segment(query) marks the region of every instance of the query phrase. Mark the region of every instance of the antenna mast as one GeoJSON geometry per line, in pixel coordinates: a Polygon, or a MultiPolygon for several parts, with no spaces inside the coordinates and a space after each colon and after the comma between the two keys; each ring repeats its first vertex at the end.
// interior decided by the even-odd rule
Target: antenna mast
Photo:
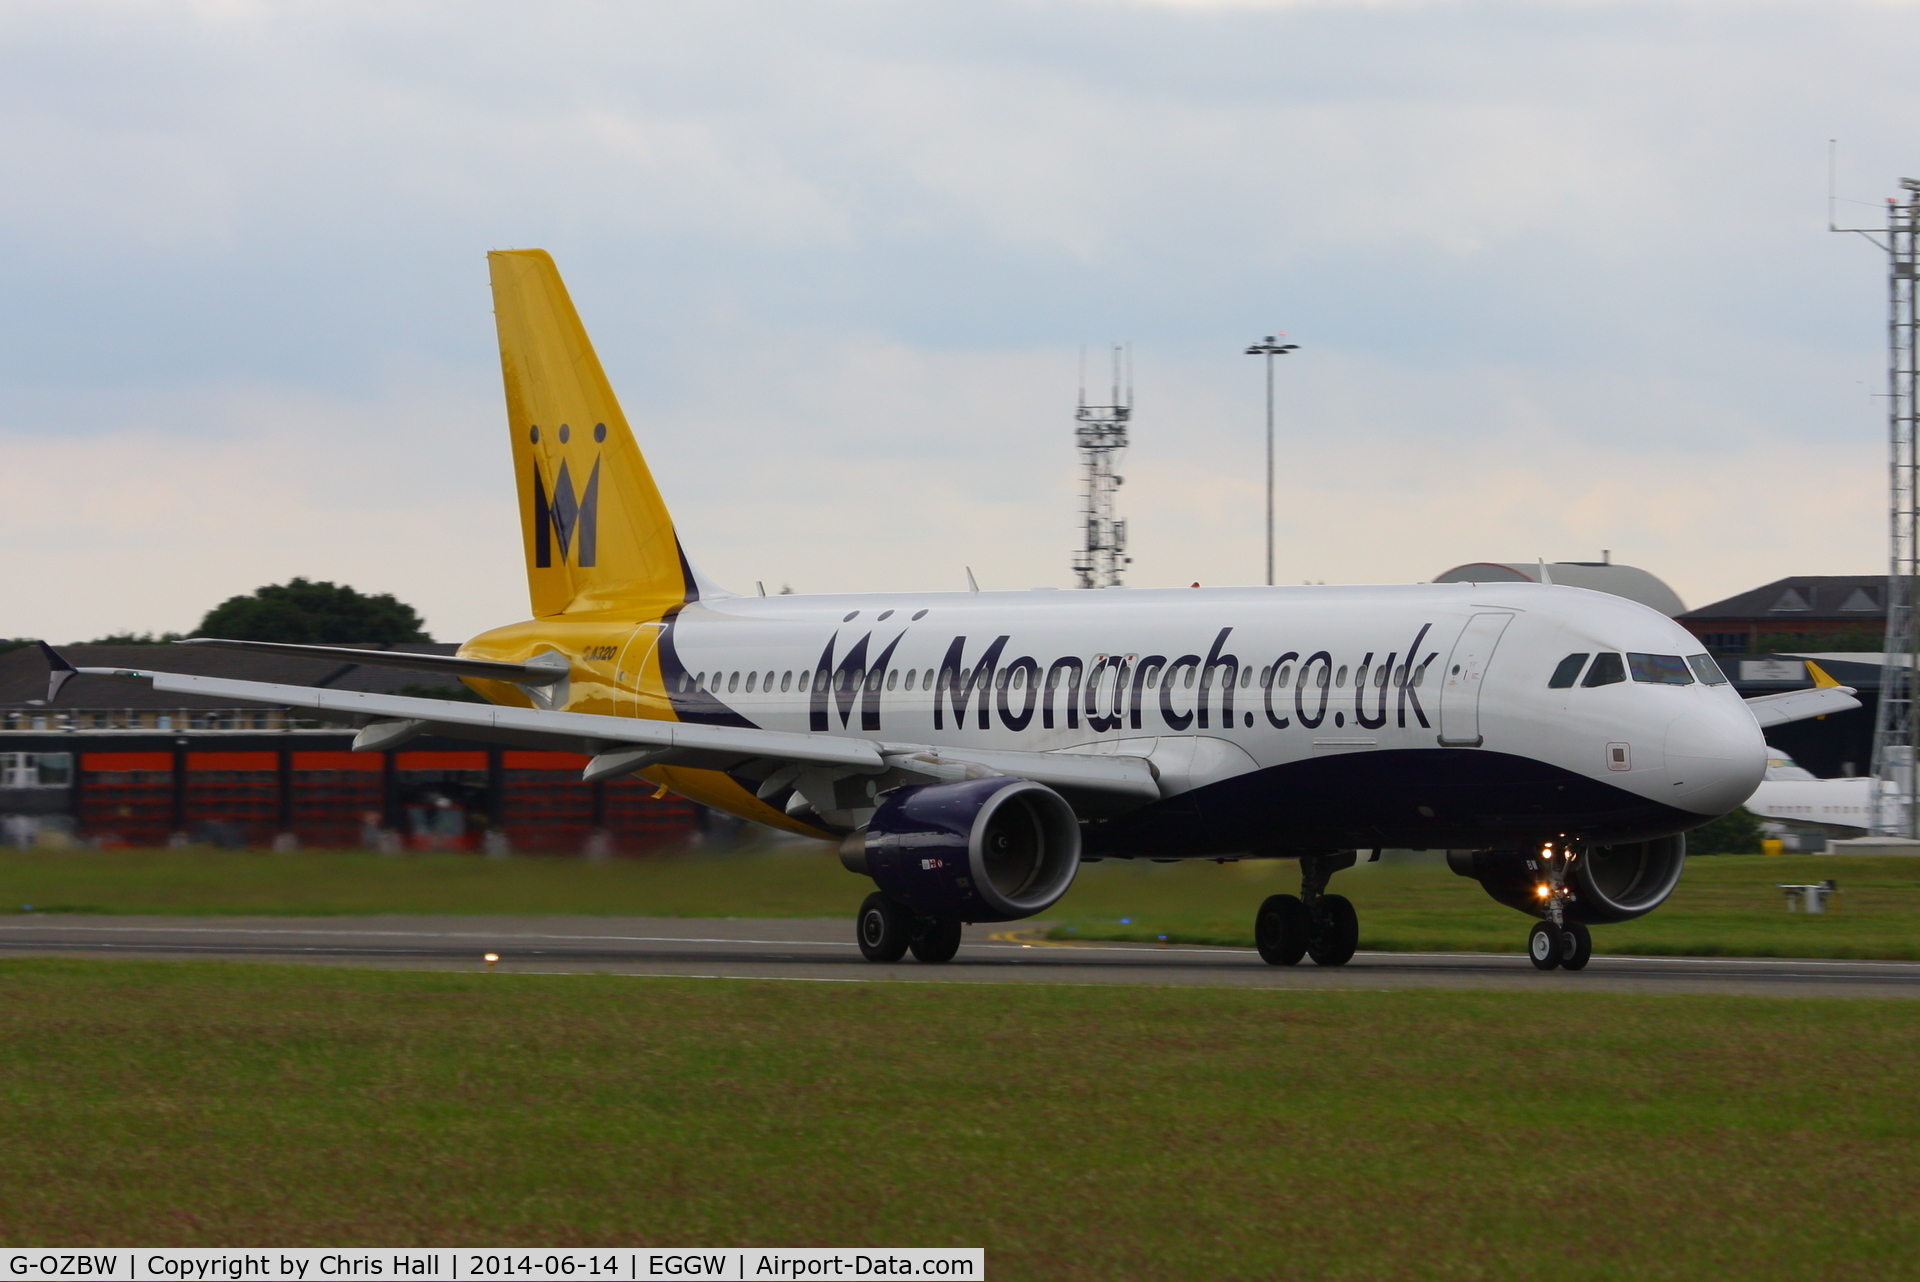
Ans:
{"type": "Polygon", "coordinates": [[[1130,349],[1117,345],[1112,348],[1112,389],[1109,404],[1088,405],[1083,368],[1075,434],[1082,465],[1081,512],[1083,547],[1074,555],[1073,568],[1079,588],[1120,587],[1123,569],[1132,559],[1125,555],[1126,521],[1115,517],[1115,492],[1124,479],[1113,471],[1118,454],[1127,447],[1132,398],[1130,349]]]}
{"type": "Polygon", "coordinates": [[[1873,791],[1872,831],[1879,835],[1920,838],[1920,806],[1914,805],[1920,772],[1915,746],[1920,743],[1920,706],[1914,698],[1915,657],[1920,655],[1920,615],[1916,600],[1916,574],[1920,569],[1920,459],[1916,455],[1916,412],[1920,405],[1920,364],[1916,360],[1917,249],[1920,242],[1920,180],[1901,179],[1906,201],[1889,200],[1883,241],[1878,229],[1829,227],[1829,231],[1858,232],[1888,254],[1889,553],[1884,654],[1873,745],[1872,774],[1878,782],[1873,791]]]}

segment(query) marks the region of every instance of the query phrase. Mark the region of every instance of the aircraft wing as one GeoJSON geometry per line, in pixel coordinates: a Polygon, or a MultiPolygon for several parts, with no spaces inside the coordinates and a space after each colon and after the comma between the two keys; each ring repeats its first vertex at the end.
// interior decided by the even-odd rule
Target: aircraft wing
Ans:
{"type": "Polygon", "coordinates": [[[1762,728],[1820,717],[1861,707],[1855,688],[1842,685],[1812,660],[1806,660],[1806,667],[1815,684],[1811,689],[1795,690],[1750,698],[1745,701],[1762,728]]]}
{"type": "Polygon", "coordinates": [[[1745,701],[1762,728],[1843,712],[1862,706],[1853,687],[1833,685],[1753,697],[1745,701]]]}
{"type": "Polygon", "coordinates": [[[769,764],[877,775],[891,771],[931,779],[958,778],[970,773],[1002,774],[1139,804],[1161,798],[1153,768],[1144,759],[1006,750],[971,750],[791,732],[522,708],[131,669],[81,668],[77,673],[150,679],[155,690],[311,710],[320,719],[360,726],[354,750],[385,750],[428,732],[524,747],[580,753],[594,758],[583,773],[587,780],[612,778],[657,764],[721,770],[769,764]]]}
{"type": "Polygon", "coordinates": [[[554,685],[568,676],[568,663],[561,654],[527,663],[473,659],[454,656],[350,647],[245,641],[198,637],[178,641],[173,644],[222,648],[295,657],[342,661],[360,665],[431,673],[443,676],[485,678],[527,685],[554,685]]]}

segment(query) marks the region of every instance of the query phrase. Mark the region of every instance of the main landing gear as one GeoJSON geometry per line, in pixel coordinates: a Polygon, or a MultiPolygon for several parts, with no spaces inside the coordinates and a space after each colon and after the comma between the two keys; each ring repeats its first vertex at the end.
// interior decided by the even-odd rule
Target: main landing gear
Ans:
{"type": "Polygon", "coordinates": [[[1357,949],[1358,917],[1350,901],[1341,895],[1324,893],[1331,874],[1354,865],[1356,853],[1350,851],[1301,857],[1302,889],[1300,895],[1272,895],[1261,904],[1255,920],[1255,941],[1262,959],[1272,965],[1297,965],[1305,955],[1321,966],[1345,965],[1357,949]]]}
{"type": "Polygon", "coordinates": [[[1566,905],[1572,895],[1565,884],[1569,866],[1579,855],[1573,849],[1548,843],[1542,847],[1535,863],[1542,878],[1536,888],[1542,901],[1543,919],[1532,927],[1528,943],[1528,956],[1534,967],[1544,971],[1556,968],[1578,971],[1587,966],[1592,954],[1591,934],[1585,924],[1567,917],[1566,905]]]}
{"type": "Polygon", "coordinates": [[[962,936],[962,924],[958,918],[941,916],[919,917],[904,906],[876,891],[864,900],[857,916],[857,940],[863,956],[870,961],[886,963],[897,962],[909,951],[922,963],[937,964],[948,962],[956,955],[962,936]]]}

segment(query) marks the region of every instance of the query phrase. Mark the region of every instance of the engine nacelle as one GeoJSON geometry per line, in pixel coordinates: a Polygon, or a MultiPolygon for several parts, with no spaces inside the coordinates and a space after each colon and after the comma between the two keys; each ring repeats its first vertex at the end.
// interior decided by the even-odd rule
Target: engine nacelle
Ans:
{"type": "Polygon", "coordinates": [[[871,876],[882,892],[920,914],[956,917],[968,923],[1015,920],[1031,916],[1055,904],[1071,885],[1080,863],[1080,826],[1071,806],[1056,792],[1040,784],[1007,776],[903,787],[885,794],[868,827],[842,844],[842,861],[850,870],[871,876]]]}
{"type": "MultiPolygon", "coordinates": [[[[1567,884],[1573,895],[1564,908],[1569,918],[1593,925],[1631,920],[1654,910],[1670,896],[1682,875],[1685,857],[1684,833],[1646,841],[1587,848],[1569,868],[1567,884]]],[[[1546,880],[1532,851],[1449,851],[1448,864],[1456,873],[1476,879],[1494,900],[1535,917],[1544,916],[1537,887],[1546,880]]]]}

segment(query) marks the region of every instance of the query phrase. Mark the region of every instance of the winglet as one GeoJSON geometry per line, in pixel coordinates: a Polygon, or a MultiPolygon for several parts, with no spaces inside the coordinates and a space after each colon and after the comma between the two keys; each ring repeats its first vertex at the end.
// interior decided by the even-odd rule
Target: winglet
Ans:
{"type": "Polygon", "coordinates": [[[49,705],[53,702],[64,684],[77,674],[75,667],[46,642],[42,640],[36,642],[49,664],[49,684],[46,698],[49,705]]]}
{"type": "Polygon", "coordinates": [[[1807,669],[1814,681],[1816,689],[1836,687],[1842,684],[1825,671],[1816,663],[1810,659],[1805,661],[1807,669]]]}

